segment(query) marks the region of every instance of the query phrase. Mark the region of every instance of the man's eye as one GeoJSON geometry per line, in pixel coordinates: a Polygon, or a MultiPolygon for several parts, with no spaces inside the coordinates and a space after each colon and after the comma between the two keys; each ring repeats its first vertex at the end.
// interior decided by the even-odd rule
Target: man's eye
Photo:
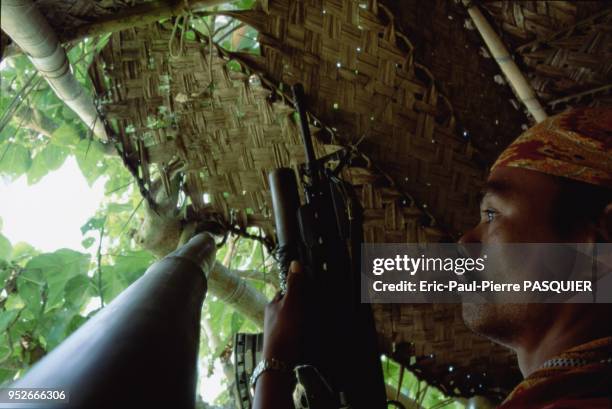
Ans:
{"type": "Polygon", "coordinates": [[[485,209],[487,210],[482,211],[483,217],[484,215],[484,220],[488,223],[492,222],[494,220],[495,216],[498,213],[494,210],[490,209],[485,209]]]}

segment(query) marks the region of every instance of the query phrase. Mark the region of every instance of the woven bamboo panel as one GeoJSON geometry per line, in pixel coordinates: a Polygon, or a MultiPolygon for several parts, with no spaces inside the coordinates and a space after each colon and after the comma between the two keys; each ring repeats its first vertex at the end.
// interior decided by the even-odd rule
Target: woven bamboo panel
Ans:
{"type": "MultiPolygon", "coordinates": [[[[271,93],[262,88],[257,78],[240,72],[231,71],[214,50],[211,55],[196,41],[187,41],[183,54],[177,57],[170,57],[168,47],[171,29],[156,25],[146,28],[128,30],[114,34],[109,44],[102,52],[98,63],[97,88],[106,102],[104,111],[108,121],[114,123],[126,155],[134,159],[146,186],[150,186],[154,177],[170,180],[173,176],[170,172],[175,169],[185,174],[184,190],[196,215],[204,220],[210,218],[241,227],[260,226],[267,236],[273,236],[273,224],[271,218],[271,199],[267,187],[267,171],[282,166],[295,166],[304,161],[303,149],[295,123],[291,118],[292,109],[281,103],[271,104],[267,99],[271,93]],[[102,79],[106,75],[110,80],[106,85],[102,79]]],[[[324,153],[319,145],[318,154],[324,153]]]]}
{"type": "MultiPolygon", "coordinates": [[[[245,20],[257,26],[261,33],[262,58],[244,58],[276,83],[303,82],[316,115],[337,129],[343,143],[351,143],[365,135],[360,148],[395,178],[401,190],[406,189],[424,203],[436,216],[460,229],[473,223],[471,216],[476,214],[473,200],[484,177],[482,170],[473,163],[471,145],[457,136],[452,107],[444,96],[439,93],[434,78],[427,68],[414,61],[414,45],[393,26],[392,16],[374,3],[361,3],[349,1],[319,1],[297,2],[268,1],[268,15],[249,13],[245,20]]],[[[519,379],[515,361],[508,351],[472,334],[463,324],[458,305],[374,305],[378,329],[385,351],[408,365],[414,357],[433,356],[418,362],[416,370],[421,377],[439,386],[447,392],[463,395],[478,393],[498,398],[510,389],[519,379]]],[[[365,240],[388,242],[398,242],[393,235],[382,234],[365,240]]],[[[385,218],[385,228],[400,232],[404,227],[385,218]]]]}
{"type": "Polygon", "coordinates": [[[495,81],[496,76],[501,79],[499,67],[493,59],[483,57],[484,51],[482,39],[476,30],[466,30],[466,21],[470,17],[466,15],[464,6],[456,4],[451,0],[404,0],[400,1],[382,0],[380,1],[392,11],[396,28],[405,34],[415,46],[414,50],[415,60],[427,67],[435,77],[438,89],[451,101],[457,120],[458,131],[464,130],[482,155],[485,163],[491,163],[503,148],[522,132],[521,125],[528,124],[528,120],[522,111],[516,108],[518,103],[509,86],[495,81]]]}
{"type": "Polygon", "coordinates": [[[612,4],[608,2],[527,2],[491,2],[483,4],[507,34],[506,40],[516,52],[524,67],[524,71],[541,101],[547,104],[546,110],[550,113],[560,112],[569,106],[591,105],[589,106],[612,105],[612,4]]]}
{"type": "MultiPolygon", "coordinates": [[[[280,166],[296,166],[305,159],[292,108],[283,101],[283,96],[262,85],[261,78],[247,71],[239,72],[231,70],[225,58],[196,41],[186,41],[184,53],[176,58],[168,54],[169,27],[155,26],[128,30],[113,35],[97,61],[92,74],[107,121],[116,128],[117,137],[131,164],[136,167],[147,187],[157,178],[170,179],[177,170],[185,174],[183,191],[199,220],[220,220],[228,225],[241,227],[258,226],[270,237],[274,236],[270,197],[266,177],[267,171],[280,166]]],[[[435,358],[421,361],[412,367],[422,378],[436,383],[449,392],[466,396],[475,393],[496,397],[496,390],[508,390],[514,381],[513,372],[508,370],[509,354],[469,332],[462,323],[458,307],[453,305],[387,306],[375,306],[382,346],[387,353],[393,354],[393,343],[402,351],[408,346],[408,352],[394,356],[409,365],[413,355],[435,354],[435,358]],[[473,391],[458,377],[477,371],[486,366],[491,374],[482,388],[473,391]],[[453,378],[441,378],[440,374],[447,373],[449,364],[456,368],[453,378]]],[[[344,177],[353,184],[364,208],[366,242],[437,242],[445,235],[439,228],[427,226],[429,217],[406,196],[386,173],[380,171],[366,151],[364,164],[352,166],[345,171],[344,177]]],[[[315,150],[319,156],[337,149],[338,145],[316,141],[315,150]]],[[[313,125],[314,136],[320,136],[321,130],[313,125]]]]}
{"type": "Polygon", "coordinates": [[[394,178],[399,188],[412,194],[425,209],[429,209],[442,224],[457,232],[463,231],[474,224],[477,213],[477,194],[484,177],[484,169],[474,162],[475,150],[469,140],[465,140],[457,129],[452,105],[438,90],[435,79],[429,70],[414,59],[414,45],[396,29],[386,8],[374,2],[359,2],[350,0],[301,1],[271,0],[266,3],[268,13],[243,13],[243,19],[259,28],[262,57],[249,59],[274,83],[303,83],[316,116],[333,125],[342,143],[357,143],[380,166],[394,178]]]}
{"type": "Polygon", "coordinates": [[[546,38],[596,13],[609,6],[606,1],[487,1],[482,4],[500,24],[501,28],[511,36],[516,43],[524,43],[539,39],[546,38]]]}
{"type": "Polygon", "coordinates": [[[495,402],[501,401],[521,379],[517,366],[515,355],[505,348],[490,342],[486,338],[474,335],[462,322],[460,306],[445,304],[432,305],[428,304],[407,305],[389,304],[379,304],[375,306],[378,333],[387,353],[399,362],[403,363],[421,378],[451,395],[466,396],[479,395],[486,396],[495,402]]]}
{"type": "Polygon", "coordinates": [[[542,100],[547,102],[550,108],[555,111],[563,109],[568,105],[579,103],[589,103],[594,100],[597,105],[611,102],[612,76],[612,6],[602,13],[590,17],[545,39],[522,46],[518,50],[525,64],[532,69],[529,74],[532,85],[542,100]]]}

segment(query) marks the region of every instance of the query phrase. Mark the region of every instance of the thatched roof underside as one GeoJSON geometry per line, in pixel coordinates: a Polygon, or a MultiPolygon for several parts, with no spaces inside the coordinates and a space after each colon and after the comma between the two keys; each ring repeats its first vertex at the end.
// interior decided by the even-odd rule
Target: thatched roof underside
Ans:
{"type": "MultiPolygon", "coordinates": [[[[485,49],[479,34],[470,28],[464,8],[449,0],[378,1],[324,0],[299,2],[269,0],[258,10],[231,14],[260,30],[261,56],[229,53],[208,47],[205,42],[188,41],[183,56],[171,58],[167,47],[172,26],[151,25],[114,34],[91,71],[107,121],[123,147],[126,163],[136,170],[145,191],[156,174],[168,183],[178,169],[186,175],[184,193],[189,197],[194,217],[234,228],[260,226],[271,241],[274,237],[270,200],[265,174],[272,168],[298,165],[303,159],[303,149],[281,84],[304,83],[319,155],[352,145],[356,159],[344,176],[354,184],[365,211],[365,239],[369,242],[434,242],[466,230],[477,218],[477,194],[486,174],[486,167],[499,151],[531,121],[485,49]],[[229,70],[227,62],[232,59],[241,63],[241,72],[229,70]]],[[[482,9],[499,32],[550,114],[578,104],[610,104],[610,86],[612,82],[611,5],[605,2],[525,2],[486,2],[482,9]]],[[[462,322],[458,305],[377,305],[375,310],[382,349],[446,392],[464,396],[479,394],[496,399],[508,392],[520,377],[511,353],[471,333],[462,322]]],[[[38,4],[62,38],[102,18],[109,19],[136,3],[39,0],[38,4]]]]}
{"type": "MultiPolygon", "coordinates": [[[[315,55],[298,50],[278,50],[270,44],[292,44],[281,38],[300,24],[282,23],[290,9],[286,7],[271,8],[272,18],[248,12],[244,18],[267,22],[272,27],[285,27],[287,31],[269,33],[267,41],[262,39],[263,57],[214,52],[212,56],[198,41],[188,42],[182,57],[171,58],[166,49],[172,28],[158,25],[116,33],[100,56],[92,73],[99,96],[104,102],[106,119],[115,129],[126,157],[138,171],[144,185],[149,187],[153,174],[161,173],[164,180],[172,179],[172,169],[179,169],[186,174],[185,192],[190,199],[194,214],[202,221],[215,220],[226,226],[259,226],[272,238],[271,201],[266,179],[267,171],[280,166],[296,166],[305,159],[291,109],[283,102],[284,96],[277,84],[300,81],[305,84],[313,112],[313,126],[321,154],[355,142],[350,136],[366,133],[366,140],[353,149],[366,155],[344,175],[356,188],[365,212],[365,241],[370,242],[436,242],[446,235],[423,204],[410,195],[381,164],[392,161],[400,169],[402,160],[415,165],[409,178],[416,187],[419,180],[432,192],[442,192],[438,186],[446,180],[455,180],[454,191],[445,190],[462,198],[469,194],[475,207],[477,190],[469,191],[483,179],[483,170],[469,161],[474,150],[468,142],[452,133],[453,116],[441,115],[441,123],[436,122],[436,111],[440,105],[447,115],[447,101],[440,103],[432,80],[425,83],[417,78],[410,57],[388,38],[378,36],[386,27],[372,13],[360,12],[369,17],[367,29],[355,30],[365,43],[374,42],[376,46],[364,46],[359,56],[370,65],[360,67],[360,76],[348,67],[342,76],[337,65],[343,46],[306,63],[302,58],[315,55]],[[242,64],[244,72],[233,72],[226,64],[230,57],[242,64]],[[385,109],[374,113],[366,102],[372,100],[385,109]],[[428,169],[439,176],[439,180],[427,182],[428,169]],[[280,67],[276,74],[268,66],[280,67]],[[376,91],[394,90],[386,95],[376,91]]],[[[406,359],[408,347],[412,356],[436,355],[435,359],[420,359],[413,369],[430,382],[438,384],[449,392],[464,395],[479,393],[495,397],[500,384],[508,390],[516,379],[516,372],[507,371],[512,356],[488,341],[477,337],[463,326],[457,305],[421,305],[405,309],[378,307],[377,312],[381,343],[387,353],[394,354],[388,340],[394,337],[399,345],[397,359],[406,359]],[[409,340],[398,336],[396,323],[412,327],[409,340]],[[480,368],[489,372],[486,382],[475,375],[480,368]],[[453,378],[440,383],[447,376],[449,364],[455,367],[453,378]],[[473,351],[475,345],[481,345],[480,351],[473,351]],[[464,376],[469,370],[473,380],[464,376]]],[[[454,222],[468,224],[472,215],[457,203],[454,222]]],[[[332,39],[329,44],[342,44],[345,39],[332,39]]],[[[361,64],[347,59],[341,65],[361,64]]]]}
{"type": "MultiPolygon", "coordinates": [[[[605,1],[483,1],[485,14],[496,27],[549,113],[559,112],[570,106],[579,105],[612,104],[612,52],[610,48],[610,24],[612,5],[605,1]]],[[[494,61],[490,58],[478,33],[473,29],[464,7],[453,0],[407,1],[378,0],[392,12],[390,16],[399,30],[417,46],[414,51],[417,60],[431,71],[441,92],[452,101],[458,127],[468,132],[469,136],[480,149],[485,162],[490,162],[500,150],[521,131],[521,127],[530,123],[518,101],[509,88],[494,61]],[[514,107],[516,112],[508,108],[508,104],[514,107]]],[[[74,34],[99,22],[138,12],[138,7],[165,3],[147,1],[39,0],[35,2],[63,40],[74,39],[74,34]]],[[[220,0],[197,0],[189,4],[219,4],[220,0]]]]}

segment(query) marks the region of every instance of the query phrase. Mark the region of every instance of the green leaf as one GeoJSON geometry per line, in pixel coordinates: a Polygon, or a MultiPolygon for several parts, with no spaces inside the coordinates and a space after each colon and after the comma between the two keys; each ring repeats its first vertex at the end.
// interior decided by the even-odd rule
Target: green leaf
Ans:
{"type": "Polygon", "coordinates": [[[121,167],[121,171],[112,174],[108,180],[105,184],[105,194],[108,195],[112,193],[121,193],[125,191],[134,181],[131,175],[127,172],[121,167]]]}
{"type": "MultiPolygon", "coordinates": [[[[7,358],[10,356],[11,352],[9,347],[9,343],[10,343],[6,332],[4,333],[0,333],[0,360],[5,361],[3,360],[7,358]]],[[[0,384],[4,383],[3,382],[2,376],[0,374],[0,384]]]]}
{"type": "Polygon", "coordinates": [[[226,64],[229,69],[233,71],[240,72],[241,72],[241,67],[239,63],[234,60],[231,60],[226,64]]]}
{"type": "Polygon", "coordinates": [[[54,348],[62,342],[66,338],[70,322],[76,314],[68,309],[64,308],[56,311],[46,313],[40,321],[40,331],[46,342],[46,349],[50,350],[54,348]]]}
{"type": "Polygon", "coordinates": [[[85,303],[94,295],[91,286],[91,279],[86,275],[79,275],[72,278],[66,283],[65,290],[65,302],[67,307],[74,310],[78,313],[85,303]]]}
{"type": "Polygon", "coordinates": [[[0,231],[2,231],[3,225],[3,220],[1,216],[0,218],[0,231]]]}
{"type": "Polygon", "coordinates": [[[103,227],[106,221],[106,217],[92,217],[80,228],[81,232],[83,235],[90,231],[100,231],[103,227]]]}
{"type": "Polygon", "coordinates": [[[19,144],[13,143],[9,143],[9,145],[0,146],[0,174],[5,174],[14,179],[27,172],[31,165],[32,161],[30,155],[30,151],[25,147],[19,144]]]}
{"type": "Polygon", "coordinates": [[[20,310],[25,307],[25,303],[24,302],[18,294],[13,293],[8,296],[5,303],[5,308],[7,311],[10,310],[20,310]]]}
{"type": "Polygon", "coordinates": [[[231,324],[230,326],[232,335],[240,331],[241,328],[245,320],[245,318],[240,314],[236,312],[233,312],[231,318],[231,324]]]}
{"type": "Polygon", "coordinates": [[[44,279],[40,270],[24,270],[17,279],[17,287],[18,293],[25,304],[25,308],[31,312],[35,317],[39,314],[42,304],[42,297],[41,293],[44,285],[44,279]]]}
{"type": "Polygon", "coordinates": [[[115,257],[115,261],[114,268],[122,271],[126,279],[130,284],[142,275],[155,260],[155,257],[147,251],[141,250],[139,251],[129,251],[115,257]]]}
{"type": "MultiPolygon", "coordinates": [[[[12,366],[15,365],[15,360],[9,360],[5,362],[4,363],[5,366],[1,366],[0,369],[0,384],[7,383],[11,381],[15,376],[18,371],[19,370],[13,369],[12,370],[12,366]]],[[[5,349],[0,347],[0,351],[1,350],[5,349]]]]}
{"type": "Polygon", "coordinates": [[[104,301],[108,303],[137,279],[141,276],[152,263],[155,259],[151,254],[145,251],[132,251],[115,257],[115,264],[111,266],[103,267],[102,278],[102,292],[104,297],[104,301]]]}
{"type": "Polygon", "coordinates": [[[239,10],[251,9],[252,8],[254,3],[255,3],[255,0],[241,0],[234,3],[234,6],[239,10]]]}
{"type": "Polygon", "coordinates": [[[13,247],[11,256],[11,260],[15,261],[20,259],[33,257],[39,254],[39,253],[34,247],[27,243],[23,242],[17,242],[13,247]]]}
{"type": "Polygon", "coordinates": [[[4,332],[17,316],[19,314],[19,310],[9,310],[5,311],[0,311],[0,333],[4,333],[4,332]]]}
{"type": "Polygon", "coordinates": [[[0,259],[0,288],[4,288],[6,279],[8,278],[11,272],[11,264],[4,260],[0,259]]]}
{"type": "Polygon", "coordinates": [[[33,271],[40,271],[44,280],[48,286],[48,290],[46,306],[47,311],[61,304],[64,293],[64,289],[67,281],[73,277],[81,274],[86,275],[88,270],[90,256],[82,253],[67,249],[62,249],[52,253],[42,254],[32,259],[26,266],[26,272],[33,271]]]}
{"type": "Polygon", "coordinates": [[[107,212],[110,213],[116,213],[129,212],[133,211],[133,207],[131,204],[127,203],[123,204],[115,203],[109,203],[107,207],[107,212]]]}
{"type": "Polygon", "coordinates": [[[62,105],[60,109],[61,115],[58,115],[64,118],[64,120],[70,120],[79,121],[79,117],[68,107],[66,105],[62,105]]]}
{"type": "Polygon", "coordinates": [[[112,33],[107,33],[102,35],[101,35],[95,45],[95,48],[97,52],[99,52],[105,47],[109,40],[112,33]]]}
{"type": "Polygon", "coordinates": [[[61,146],[74,146],[78,144],[80,140],[78,130],[74,127],[68,123],[64,123],[52,133],[51,143],[61,146]]]}
{"type": "Polygon", "coordinates": [[[30,185],[37,183],[50,172],[55,170],[61,167],[69,153],[68,149],[51,144],[49,144],[33,158],[31,166],[27,173],[28,183],[30,185]]]}
{"type": "Polygon", "coordinates": [[[104,154],[105,152],[104,147],[100,142],[89,139],[83,139],[76,146],[75,154],[79,168],[90,186],[102,175],[104,174],[107,168],[105,161],[104,154]]]}
{"type": "Polygon", "coordinates": [[[0,235],[0,259],[11,260],[12,246],[10,242],[6,237],[1,234],[0,235]]]}
{"type": "Polygon", "coordinates": [[[89,237],[81,241],[82,246],[86,249],[90,248],[95,242],[95,238],[91,237],[89,237]]]}
{"type": "Polygon", "coordinates": [[[112,268],[102,268],[102,290],[103,298],[105,303],[109,303],[111,301],[126,288],[129,286],[126,279],[123,274],[123,272],[117,270],[111,267],[112,268]]]}
{"type": "Polygon", "coordinates": [[[67,328],[67,336],[69,335],[77,329],[87,321],[87,318],[81,315],[77,314],[70,320],[68,327],[67,328]]]}

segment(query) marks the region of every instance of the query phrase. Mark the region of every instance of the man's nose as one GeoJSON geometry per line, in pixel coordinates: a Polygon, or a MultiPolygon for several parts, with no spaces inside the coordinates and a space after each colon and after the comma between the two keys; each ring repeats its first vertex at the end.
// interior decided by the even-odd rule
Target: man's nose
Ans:
{"type": "Polygon", "coordinates": [[[456,243],[460,244],[477,243],[481,243],[481,239],[480,234],[478,230],[478,226],[476,226],[463,234],[456,243]]]}
{"type": "Polygon", "coordinates": [[[476,226],[461,236],[458,241],[458,247],[457,249],[461,257],[472,257],[474,258],[479,257],[482,249],[481,246],[482,242],[478,226],[476,226]]]}

